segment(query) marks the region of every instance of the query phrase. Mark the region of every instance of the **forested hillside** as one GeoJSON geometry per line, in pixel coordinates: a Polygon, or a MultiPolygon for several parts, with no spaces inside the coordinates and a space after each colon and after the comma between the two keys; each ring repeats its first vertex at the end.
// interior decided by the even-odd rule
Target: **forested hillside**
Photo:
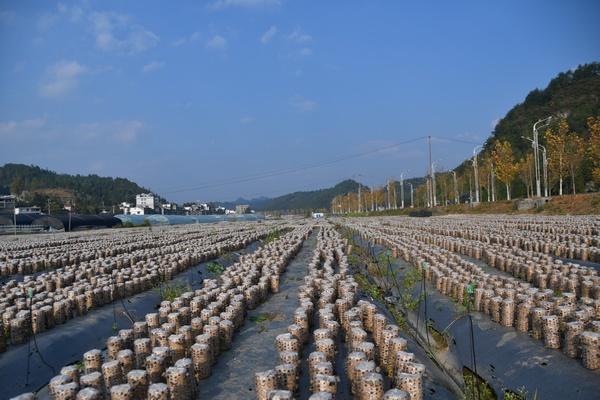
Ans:
{"type": "MultiPolygon", "coordinates": [[[[271,200],[264,205],[260,210],[271,211],[278,210],[296,214],[302,214],[309,211],[318,211],[329,210],[333,198],[341,194],[346,194],[350,192],[358,192],[358,183],[353,180],[349,179],[339,183],[332,188],[313,191],[304,191],[296,192],[284,195],[271,200]]],[[[364,185],[361,190],[367,190],[364,185]]]]}
{"type": "MultiPolygon", "coordinates": [[[[478,176],[481,183],[481,200],[486,201],[492,189],[492,176],[496,184],[492,198],[501,199],[533,196],[537,195],[536,182],[539,178],[543,196],[546,191],[546,181],[548,195],[571,194],[598,190],[600,179],[600,62],[583,65],[572,71],[562,72],[543,89],[533,89],[522,103],[515,105],[498,123],[479,154],[479,167],[478,176]],[[535,158],[533,149],[534,126],[536,124],[539,144],[538,179],[535,173],[535,158]]],[[[473,173],[472,159],[457,168],[463,182],[467,182],[467,175],[473,173]]],[[[422,187],[419,194],[424,195],[422,187]]]]}
{"type": "Polygon", "coordinates": [[[6,164],[0,168],[0,194],[17,194],[20,198],[18,205],[36,205],[42,207],[44,213],[48,211],[48,199],[50,199],[51,211],[56,214],[67,204],[74,204],[77,213],[97,213],[104,209],[112,211],[113,206],[125,201],[135,203],[135,194],[146,193],[150,191],[126,179],[122,178],[101,177],[97,175],[82,176],[78,175],[59,174],[36,166],[29,166],[21,164],[6,164]]]}

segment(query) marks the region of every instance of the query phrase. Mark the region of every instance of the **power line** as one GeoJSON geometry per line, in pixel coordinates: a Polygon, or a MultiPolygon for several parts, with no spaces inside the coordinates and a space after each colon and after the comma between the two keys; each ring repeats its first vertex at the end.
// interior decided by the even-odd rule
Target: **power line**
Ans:
{"type": "Polygon", "coordinates": [[[403,142],[369,151],[349,155],[305,165],[286,169],[243,177],[207,183],[199,185],[181,186],[180,189],[175,190],[157,191],[164,195],[189,191],[230,185],[240,183],[283,175],[308,169],[331,164],[356,158],[390,149],[420,140],[425,139],[426,135],[418,138],[408,140],[403,142]]]}
{"type": "Polygon", "coordinates": [[[432,138],[439,139],[456,142],[462,143],[473,144],[481,144],[481,142],[474,142],[465,140],[449,138],[441,137],[439,137],[431,135],[432,138]]]}

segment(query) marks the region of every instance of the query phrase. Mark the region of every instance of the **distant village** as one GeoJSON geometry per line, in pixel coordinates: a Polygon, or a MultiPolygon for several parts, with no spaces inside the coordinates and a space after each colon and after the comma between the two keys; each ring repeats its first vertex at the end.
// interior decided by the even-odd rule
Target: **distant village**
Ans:
{"type": "MultiPolygon", "coordinates": [[[[253,212],[248,205],[237,205],[235,210],[229,210],[222,206],[216,207],[213,203],[197,204],[193,204],[184,207],[174,203],[161,203],[160,198],[152,193],[137,194],[135,204],[123,202],[118,205],[119,211],[113,210],[117,213],[128,215],[150,215],[154,214],[167,215],[215,215],[238,214],[247,214],[253,212]]],[[[13,195],[0,196],[0,213],[29,214],[42,214],[42,208],[39,206],[16,207],[17,197],[13,195]]],[[[63,209],[69,212],[75,211],[74,206],[67,203],[63,209]]],[[[64,210],[56,210],[56,214],[61,214],[64,210]]],[[[108,209],[103,213],[108,214],[108,209]]]]}

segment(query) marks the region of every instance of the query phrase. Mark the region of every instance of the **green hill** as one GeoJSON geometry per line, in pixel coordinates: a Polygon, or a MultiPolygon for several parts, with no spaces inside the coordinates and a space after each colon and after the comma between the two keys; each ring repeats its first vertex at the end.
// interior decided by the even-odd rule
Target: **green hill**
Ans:
{"type": "MultiPolygon", "coordinates": [[[[330,211],[332,200],[338,196],[347,196],[349,193],[354,194],[358,194],[359,183],[351,179],[349,179],[339,183],[331,188],[312,191],[296,192],[272,199],[261,207],[258,211],[284,211],[295,214],[303,214],[310,211],[330,211]]],[[[412,178],[414,179],[405,180],[405,184],[411,183],[415,187],[426,181],[422,178],[412,178]]],[[[410,193],[408,189],[404,192],[405,198],[405,206],[410,205],[410,193]]],[[[370,188],[361,184],[361,191],[366,196],[371,192],[370,188]]],[[[399,182],[396,183],[397,202],[401,204],[399,182]]]]}
{"type": "Polygon", "coordinates": [[[34,205],[42,207],[44,213],[48,211],[48,199],[50,199],[52,213],[57,213],[68,203],[74,204],[77,213],[97,213],[103,210],[113,211],[114,206],[124,201],[135,203],[135,195],[150,191],[124,178],[101,177],[97,175],[89,175],[85,176],[77,175],[60,174],[34,166],[29,166],[21,164],[6,164],[0,168],[0,194],[17,194],[20,199],[17,205],[34,205]]]}

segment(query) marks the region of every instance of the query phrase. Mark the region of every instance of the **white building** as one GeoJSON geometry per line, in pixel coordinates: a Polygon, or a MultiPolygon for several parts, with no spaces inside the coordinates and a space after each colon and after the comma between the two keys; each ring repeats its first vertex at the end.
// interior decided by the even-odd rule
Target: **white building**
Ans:
{"type": "Polygon", "coordinates": [[[33,206],[31,207],[16,207],[15,210],[15,214],[41,214],[41,207],[37,206],[33,206]]]}
{"type": "Polygon", "coordinates": [[[16,203],[16,196],[12,195],[4,195],[0,196],[0,210],[13,211],[15,207],[16,203]]]}
{"type": "Polygon", "coordinates": [[[151,193],[146,194],[140,194],[136,195],[136,208],[148,208],[157,211],[159,207],[159,197],[151,193]]]}
{"type": "Polygon", "coordinates": [[[145,214],[144,209],[145,208],[137,207],[130,207],[129,210],[128,214],[135,215],[143,215],[145,214]]]}
{"type": "Polygon", "coordinates": [[[243,214],[247,213],[250,208],[250,206],[246,204],[244,205],[236,205],[236,214],[243,214]]]}

